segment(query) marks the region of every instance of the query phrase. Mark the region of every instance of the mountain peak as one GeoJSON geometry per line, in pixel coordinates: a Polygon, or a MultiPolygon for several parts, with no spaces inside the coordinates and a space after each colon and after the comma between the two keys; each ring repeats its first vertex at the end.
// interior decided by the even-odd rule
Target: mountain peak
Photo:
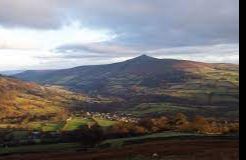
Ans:
{"type": "Polygon", "coordinates": [[[143,54],[137,57],[135,58],[154,58],[145,54],[143,54]]]}
{"type": "Polygon", "coordinates": [[[145,61],[156,60],[156,58],[149,56],[145,54],[141,55],[132,59],[132,60],[137,61],[145,61]]]}
{"type": "Polygon", "coordinates": [[[143,54],[138,57],[149,57],[151,56],[145,55],[147,54],[143,54]]]}

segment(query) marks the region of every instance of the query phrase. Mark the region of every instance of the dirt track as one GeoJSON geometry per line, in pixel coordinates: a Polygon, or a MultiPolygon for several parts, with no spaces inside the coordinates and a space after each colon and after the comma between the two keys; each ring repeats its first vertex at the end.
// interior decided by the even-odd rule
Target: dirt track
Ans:
{"type": "Polygon", "coordinates": [[[6,156],[0,157],[0,160],[120,160],[129,157],[139,155],[143,155],[147,157],[151,157],[156,152],[160,157],[154,160],[238,160],[239,158],[238,152],[239,144],[239,140],[165,140],[167,141],[146,142],[148,143],[126,146],[120,149],[108,149],[89,151],[85,152],[81,151],[73,152],[46,153],[33,154],[17,155],[6,156]]]}

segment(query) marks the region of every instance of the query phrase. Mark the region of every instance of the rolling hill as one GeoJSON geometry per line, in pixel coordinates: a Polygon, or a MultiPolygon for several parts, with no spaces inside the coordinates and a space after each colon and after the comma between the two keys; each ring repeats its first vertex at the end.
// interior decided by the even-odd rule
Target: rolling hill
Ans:
{"type": "Polygon", "coordinates": [[[181,60],[167,59],[159,59],[143,55],[132,59],[117,63],[105,65],[83,66],[69,69],[57,70],[27,71],[14,76],[23,80],[38,82],[41,84],[61,85],[71,90],[79,92],[85,92],[91,94],[113,96],[120,97],[131,102],[153,102],[160,101],[190,104],[237,106],[239,101],[239,66],[234,64],[215,64],[181,60]]]}
{"type": "Polygon", "coordinates": [[[29,83],[12,78],[4,76],[0,76],[0,119],[1,125],[3,122],[15,124],[19,122],[21,123],[26,122],[29,120],[35,121],[44,120],[60,120],[64,119],[68,116],[69,112],[69,107],[73,107],[73,105],[77,103],[81,103],[85,102],[88,97],[84,95],[71,92],[61,88],[53,86],[46,87],[33,83],[29,83]]]}

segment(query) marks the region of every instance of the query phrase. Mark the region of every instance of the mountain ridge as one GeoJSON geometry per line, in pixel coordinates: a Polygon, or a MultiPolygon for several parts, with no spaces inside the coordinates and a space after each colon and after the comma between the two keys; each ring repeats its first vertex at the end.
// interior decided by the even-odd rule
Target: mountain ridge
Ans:
{"type": "Polygon", "coordinates": [[[225,64],[207,63],[183,60],[167,59],[160,59],[144,55],[121,62],[111,64],[103,65],[81,66],[69,69],[56,70],[52,71],[28,71],[14,76],[23,80],[38,82],[42,84],[57,85],[63,86],[73,91],[91,94],[95,95],[114,96],[134,101],[139,101],[138,95],[146,98],[161,97],[162,101],[168,101],[171,99],[177,99],[183,103],[200,103],[208,105],[214,104],[225,105],[232,105],[234,106],[238,104],[239,84],[239,65],[225,64]]]}
{"type": "Polygon", "coordinates": [[[157,58],[149,56],[145,54],[143,54],[139,56],[134,58],[119,62],[105,64],[89,65],[82,65],[69,68],[59,69],[48,69],[42,70],[44,69],[30,70],[25,70],[20,73],[13,74],[13,76],[18,76],[20,74],[27,72],[31,72],[35,71],[36,72],[49,72],[62,70],[77,69],[75,68],[88,67],[99,66],[112,65],[124,62],[131,61],[135,61],[141,59],[148,59],[157,60],[161,61],[159,60],[174,61],[184,62],[197,63],[202,64],[219,65],[226,65],[235,66],[239,66],[239,64],[229,63],[208,63],[200,61],[186,60],[179,59],[165,58],[161,59],[163,58],[157,58]]]}

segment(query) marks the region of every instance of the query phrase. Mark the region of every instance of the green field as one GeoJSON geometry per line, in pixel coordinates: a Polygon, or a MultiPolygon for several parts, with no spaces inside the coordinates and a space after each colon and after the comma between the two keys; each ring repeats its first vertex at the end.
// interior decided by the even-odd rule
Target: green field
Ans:
{"type": "Polygon", "coordinates": [[[223,117],[221,116],[228,117],[238,117],[238,107],[217,106],[211,106],[207,105],[205,106],[187,105],[185,106],[177,104],[171,103],[165,103],[162,102],[158,103],[142,103],[134,107],[122,112],[134,115],[138,117],[143,117],[147,115],[157,114],[166,115],[175,115],[178,113],[183,113],[187,115],[200,115],[216,117],[223,117]],[[224,112],[224,115],[219,114],[224,112]]]}
{"type": "Polygon", "coordinates": [[[47,124],[42,127],[42,131],[47,132],[53,132],[61,130],[63,126],[63,124],[59,124],[49,123],[51,124],[47,124]]]}
{"type": "Polygon", "coordinates": [[[93,120],[95,120],[99,126],[104,127],[109,127],[115,124],[116,123],[118,122],[116,121],[114,121],[100,118],[94,117],[93,120]]]}
{"type": "Polygon", "coordinates": [[[184,112],[184,113],[189,111],[192,112],[199,111],[199,109],[197,108],[193,108],[189,107],[179,106],[174,104],[168,103],[143,103],[139,105],[138,105],[133,108],[129,109],[130,110],[126,111],[134,115],[141,116],[148,114],[155,113],[171,113],[184,112]]]}
{"type": "Polygon", "coordinates": [[[175,138],[179,137],[194,136],[204,136],[203,134],[193,133],[189,133],[171,132],[165,132],[163,133],[157,133],[149,135],[142,136],[136,137],[125,138],[115,139],[107,140],[103,142],[99,145],[99,147],[102,146],[117,147],[115,148],[121,147],[126,143],[130,142],[139,141],[153,140],[158,139],[162,139],[175,138]]]}
{"type": "MultiPolygon", "coordinates": [[[[76,130],[83,126],[85,126],[92,125],[96,123],[100,126],[105,128],[113,125],[118,122],[117,121],[109,120],[101,118],[96,117],[90,118],[74,117],[64,122],[41,122],[27,122],[25,126],[29,129],[27,130],[36,131],[48,132],[65,131],[71,131],[76,130]]],[[[11,126],[14,128],[21,128],[21,125],[13,124],[14,125],[8,124],[0,124],[0,128],[2,128],[4,129],[10,126],[11,126]]]]}
{"type": "Polygon", "coordinates": [[[31,122],[27,124],[27,127],[32,130],[47,132],[52,132],[59,131],[64,127],[64,123],[60,122],[31,122]]]}
{"type": "Polygon", "coordinates": [[[76,117],[75,118],[71,118],[73,119],[67,121],[67,122],[63,128],[62,130],[65,131],[70,131],[78,129],[83,126],[90,125],[88,124],[96,123],[91,119],[89,119],[76,117]]]}

